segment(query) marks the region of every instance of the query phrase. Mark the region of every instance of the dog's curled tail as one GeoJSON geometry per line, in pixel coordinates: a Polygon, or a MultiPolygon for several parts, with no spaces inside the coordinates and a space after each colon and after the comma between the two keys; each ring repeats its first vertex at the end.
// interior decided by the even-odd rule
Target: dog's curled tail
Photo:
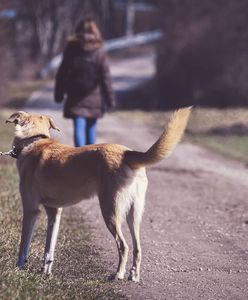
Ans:
{"type": "Polygon", "coordinates": [[[173,114],[159,139],[145,152],[131,151],[127,151],[125,157],[125,161],[131,168],[136,169],[148,165],[152,165],[169,156],[179,142],[186,128],[191,109],[191,106],[186,108],[178,109],[173,114]]]}

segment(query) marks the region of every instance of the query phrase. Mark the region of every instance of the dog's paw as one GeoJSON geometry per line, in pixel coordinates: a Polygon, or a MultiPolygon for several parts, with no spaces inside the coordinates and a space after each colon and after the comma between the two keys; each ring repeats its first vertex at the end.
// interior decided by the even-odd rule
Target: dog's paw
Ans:
{"type": "Polygon", "coordinates": [[[46,262],[43,267],[43,274],[46,275],[51,275],[52,269],[52,267],[53,261],[48,261],[50,262],[46,262]]]}
{"type": "Polygon", "coordinates": [[[128,279],[129,280],[137,283],[137,281],[138,283],[140,279],[140,275],[136,270],[132,269],[131,268],[130,273],[128,279]]]}
{"type": "Polygon", "coordinates": [[[122,274],[118,272],[116,273],[111,274],[108,278],[109,281],[122,280],[124,279],[124,274],[122,274]]]}

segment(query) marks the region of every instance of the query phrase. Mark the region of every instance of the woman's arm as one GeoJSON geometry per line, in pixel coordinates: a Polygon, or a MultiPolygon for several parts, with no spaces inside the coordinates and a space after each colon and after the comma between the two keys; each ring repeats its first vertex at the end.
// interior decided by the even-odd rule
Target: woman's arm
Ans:
{"type": "Polygon", "coordinates": [[[115,94],[113,89],[111,76],[110,72],[108,59],[106,54],[102,49],[101,51],[100,61],[101,69],[100,67],[101,72],[100,77],[101,89],[103,96],[104,101],[108,108],[110,108],[114,106],[115,104],[115,94]]]}
{"type": "Polygon", "coordinates": [[[59,67],[56,75],[55,82],[54,98],[55,102],[62,102],[66,91],[66,82],[68,74],[68,65],[70,54],[70,45],[67,45],[64,51],[62,61],[59,67]]]}

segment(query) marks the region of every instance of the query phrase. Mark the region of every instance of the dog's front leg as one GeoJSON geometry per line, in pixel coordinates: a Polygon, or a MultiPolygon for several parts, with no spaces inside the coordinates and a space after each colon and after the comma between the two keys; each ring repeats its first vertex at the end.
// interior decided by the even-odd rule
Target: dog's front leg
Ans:
{"type": "Polygon", "coordinates": [[[57,239],[60,222],[62,210],[62,208],[53,208],[45,206],[46,213],[48,218],[47,233],[45,249],[44,258],[44,271],[42,271],[46,274],[50,274],[51,272],[53,262],[54,258],[54,253],[57,239]]]}
{"type": "Polygon", "coordinates": [[[24,208],[23,218],[22,227],[21,243],[20,244],[19,257],[16,266],[20,268],[24,267],[28,260],[28,255],[31,243],[35,225],[39,211],[38,209],[31,210],[27,210],[24,208]]]}

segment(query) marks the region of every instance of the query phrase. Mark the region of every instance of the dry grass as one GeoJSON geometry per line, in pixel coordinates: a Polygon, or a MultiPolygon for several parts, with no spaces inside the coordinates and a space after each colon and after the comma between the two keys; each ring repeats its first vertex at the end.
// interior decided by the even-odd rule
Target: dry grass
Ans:
{"type": "MultiPolygon", "coordinates": [[[[0,299],[93,299],[124,299],[123,296],[114,291],[114,288],[118,288],[118,284],[107,282],[107,276],[110,273],[102,265],[99,250],[94,248],[89,234],[89,230],[85,226],[80,209],[76,207],[65,209],[63,213],[60,232],[56,250],[56,260],[54,264],[54,271],[53,276],[48,277],[38,273],[41,266],[45,237],[46,218],[43,210],[40,216],[30,255],[30,260],[26,271],[21,271],[15,268],[16,261],[21,228],[21,221],[22,215],[21,202],[18,190],[18,184],[19,180],[16,169],[15,162],[12,158],[0,157],[0,265],[0,299]]],[[[11,128],[4,127],[5,112],[0,112],[0,145],[1,149],[9,149],[12,132],[11,128]]]]}
{"type": "Polygon", "coordinates": [[[221,127],[230,127],[235,124],[242,124],[248,126],[248,108],[230,108],[224,109],[202,108],[193,108],[188,128],[195,133],[201,133],[205,132],[210,131],[214,128],[221,127]]]}
{"type": "Polygon", "coordinates": [[[17,80],[19,81],[14,81],[10,82],[8,92],[8,99],[4,104],[5,106],[10,108],[17,109],[22,108],[28,99],[31,93],[43,86],[45,82],[44,80],[17,80]]]}

